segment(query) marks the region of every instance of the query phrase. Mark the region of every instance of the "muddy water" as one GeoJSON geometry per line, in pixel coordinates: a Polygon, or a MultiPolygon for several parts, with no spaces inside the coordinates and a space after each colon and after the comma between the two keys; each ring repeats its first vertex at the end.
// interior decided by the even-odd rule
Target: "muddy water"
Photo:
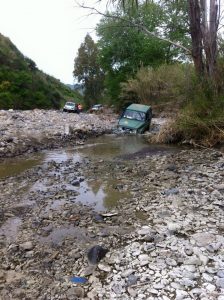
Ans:
{"type": "MultiPolygon", "coordinates": [[[[51,161],[58,163],[71,161],[72,163],[79,162],[86,158],[102,163],[103,161],[112,159],[116,157],[135,157],[136,153],[142,154],[149,153],[150,155],[158,153],[161,151],[169,151],[171,148],[148,145],[143,136],[120,136],[106,135],[101,137],[90,140],[85,144],[76,146],[76,147],[38,153],[12,159],[8,159],[0,164],[0,179],[3,179],[7,176],[15,176],[15,182],[16,180],[16,176],[26,170],[38,166],[42,166],[51,161]]],[[[118,182],[113,178],[109,176],[99,181],[86,179],[77,186],[72,186],[66,187],[78,193],[74,200],[77,202],[94,207],[96,211],[107,209],[112,209],[120,198],[127,196],[127,193],[119,191],[113,188],[118,182]]],[[[44,192],[50,189],[44,179],[35,183],[29,187],[31,191],[40,190],[44,192]]],[[[47,210],[58,210],[65,202],[55,199],[52,203],[47,206],[47,210]]]]}
{"type": "MultiPolygon", "coordinates": [[[[108,135],[90,140],[85,145],[79,145],[75,147],[51,151],[45,151],[37,154],[33,154],[6,160],[0,163],[0,179],[4,180],[4,178],[14,176],[15,181],[14,184],[16,184],[17,177],[16,176],[28,169],[31,169],[37,166],[43,166],[49,162],[53,161],[57,163],[67,162],[71,161],[72,165],[85,159],[95,160],[101,163],[105,160],[112,159],[117,156],[130,154],[140,150],[147,146],[146,142],[143,137],[135,136],[128,136],[118,137],[111,135],[108,135]]],[[[97,211],[108,209],[112,209],[116,204],[120,197],[125,197],[127,193],[123,192],[120,192],[113,187],[119,182],[109,177],[91,181],[87,178],[77,186],[68,185],[65,187],[77,193],[74,201],[91,206],[97,211]]],[[[29,184],[25,192],[28,190],[33,192],[40,191],[46,192],[49,188],[46,178],[41,178],[37,182],[29,184]]],[[[60,209],[60,207],[64,205],[65,201],[64,199],[54,199],[46,208],[47,211],[60,209]]]]}

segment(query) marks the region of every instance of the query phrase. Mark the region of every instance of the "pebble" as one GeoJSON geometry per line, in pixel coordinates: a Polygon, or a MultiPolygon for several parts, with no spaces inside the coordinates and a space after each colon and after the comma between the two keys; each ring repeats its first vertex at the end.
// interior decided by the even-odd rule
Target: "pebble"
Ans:
{"type": "Polygon", "coordinates": [[[81,287],[73,287],[69,289],[66,293],[67,299],[72,300],[78,298],[84,298],[85,292],[83,288],[81,287]]]}
{"type": "Polygon", "coordinates": [[[100,263],[99,262],[98,267],[101,271],[107,272],[111,272],[111,267],[110,266],[105,264],[100,263]]]}
{"type": "Polygon", "coordinates": [[[224,289],[224,278],[217,278],[216,282],[216,286],[221,288],[224,289]]]}
{"type": "Polygon", "coordinates": [[[25,242],[19,245],[20,249],[27,251],[32,250],[34,247],[32,242],[30,241],[26,241],[28,242],[25,242]]]}

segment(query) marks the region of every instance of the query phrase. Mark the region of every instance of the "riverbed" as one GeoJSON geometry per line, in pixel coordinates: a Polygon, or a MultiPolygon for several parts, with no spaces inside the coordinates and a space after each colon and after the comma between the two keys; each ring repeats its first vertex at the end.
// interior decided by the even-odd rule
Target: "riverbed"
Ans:
{"type": "Polygon", "coordinates": [[[149,145],[144,136],[118,136],[111,134],[96,138],[78,139],[78,143],[73,143],[62,148],[46,150],[3,160],[0,166],[1,207],[0,212],[0,245],[1,249],[0,294],[2,299],[154,299],[160,300],[177,299],[224,299],[224,237],[223,205],[224,185],[224,164],[223,153],[217,150],[195,149],[167,146],[149,145]],[[109,250],[105,257],[96,265],[92,265],[88,262],[87,255],[88,250],[97,244],[109,250]],[[86,278],[86,284],[71,282],[74,277],[86,278]]]}

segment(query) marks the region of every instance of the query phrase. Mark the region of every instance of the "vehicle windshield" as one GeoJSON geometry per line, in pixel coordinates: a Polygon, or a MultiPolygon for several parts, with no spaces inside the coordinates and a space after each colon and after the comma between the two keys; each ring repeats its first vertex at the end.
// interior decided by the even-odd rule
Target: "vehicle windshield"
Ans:
{"type": "Polygon", "coordinates": [[[124,118],[132,119],[140,121],[145,121],[145,116],[147,115],[143,112],[136,111],[130,110],[126,110],[123,115],[124,118]]]}
{"type": "Polygon", "coordinates": [[[74,106],[76,105],[72,102],[67,102],[66,105],[70,106],[74,106]]]}

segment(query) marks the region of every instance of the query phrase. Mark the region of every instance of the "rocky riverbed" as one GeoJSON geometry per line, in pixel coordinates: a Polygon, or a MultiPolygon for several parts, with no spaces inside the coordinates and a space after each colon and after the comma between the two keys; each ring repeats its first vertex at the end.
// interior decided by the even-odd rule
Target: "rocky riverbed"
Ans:
{"type": "Polygon", "coordinates": [[[104,158],[85,156],[80,162],[71,158],[61,161],[51,160],[13,176],[0,179],[0,217],[0,298],[4,300],[11,299],[123,299],[154,299],[158,300],[183,299],[224,300],[224,221],[223,217],[224,203],[224,164],[223,153],[215,150],[184,149],[166,150],[161,151],[152,147],[136,153],[104,158]],[[114,191],[121,196],[106,210],[88,202],[88,187],[83,193],[84,202],[79,202],[80,187],[90,186],[96,189],[99,181],[111,182],[109,193],[114,191]],[[88,261],[88,250],[97,245],[108,250],[107,254],[94,265],[88,261]]]}
{"type": "Polygon", "coordinates": [[[34,152],[43,149],[47,149],[73,143],[85,139],[89,136],[99,135],[99,134],[111,132],[117,122],[115,114],[110,113],[98,115],[81,113],[80,114],[64,113],[62,111],[50,110],[36,110],[22,111],[8,111],[0,110],[0,157],[10,157],[27,152],[34,152]]]}

